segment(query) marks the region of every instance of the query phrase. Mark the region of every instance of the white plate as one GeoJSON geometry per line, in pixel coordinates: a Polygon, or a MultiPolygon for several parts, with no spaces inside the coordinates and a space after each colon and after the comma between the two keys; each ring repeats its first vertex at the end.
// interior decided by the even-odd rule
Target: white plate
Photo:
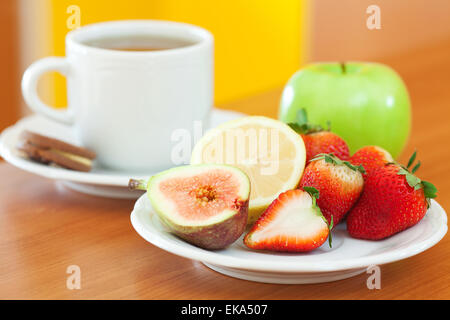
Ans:
{"type": "MultiPolygon", "coordinates": [[[[4,130],[0,137],[0,154],[6,161],[19,168],[44,177],[57,180],[61,180],[65,186],[80,192],[101,196],[119,198],[138,198],[143,192],[130,192],[128,189],[128,182],[131,177],[138,179],[145,179],[155,173],[151,172],[145,175],[138,175],[128,172],[120,172],[109,169],[103,168],[94,162],[93,169],[89,172],[82,172],[70,170],[54,166],[44,165],[30,160],[22,156],[16,148],[19,138],[20,133],[26,129],[73,143],[77,143],[70,127],[56,123],[38,115],[32,115],[22,119],[12,126],[4,130]]],[[[244,114],[227,110],[213,109],[210,122],[212,128],[224,122],[244,116],[244,114]]]]}
{"type": "Polygon", "coordinates": [[[431,205],[425,217],[415,226],[382,241],[369,241],[354,239],[350,237],[345,229],[345,224],[341,224],[333,230],[333,246],[330,250],[327,242],[319,248],[309,253],[302,254],[262,252],[248,249],[243,243],[242,237],[226,249],[217,251],[208,251],[189,244],[168,232],[162,224],[151,206],[145,193],[137,201],[131,215],[131,223],[139,235],[152,244],[171,253],[194,260],[200,261],[213,270],[234,277],[258,282],[291,284],[328,282],[348,278],[364,272],[372,265],[380,265],[404,259],[424,251],[439,242],[447,232],[447,217],[445,212],[437,202],[432,200],[431,205]]]}

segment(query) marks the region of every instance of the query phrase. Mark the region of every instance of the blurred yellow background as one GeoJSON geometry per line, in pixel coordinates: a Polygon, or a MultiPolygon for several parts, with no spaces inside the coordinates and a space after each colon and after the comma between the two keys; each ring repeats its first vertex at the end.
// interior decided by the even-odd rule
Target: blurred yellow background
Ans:
{"type": "MultiPolygon", "coordinates": [[[[71,6],[78,6],[80,11],[81,26],[102,21],[128,19],[158,19],[185,22],[201,26],[212,32],[215,38],[215,102],[220,104],[251,95],[283,85],[292,73],[296,71],[305,59],[306,49],[304,40],[305,0],[285,0],[281,1],[263,0],[237,0],[221,1],[199,0],[152,0],[148,1],[136,0],[121,1],[99,0],[41,0],[39,9],[49,13],[46,19],[39,22],[43,24],[41,30],[51,37],[45,50],[49,55],[64,56],[64,38],[68,31],[67,21],[71,15],[67,9],[71,6]]],[[[62,76],[53,75],[48,81],[54,85],[47,85],[43,93],[50,104],[61,107],[65,105],[65,82],[62,76]]]]}

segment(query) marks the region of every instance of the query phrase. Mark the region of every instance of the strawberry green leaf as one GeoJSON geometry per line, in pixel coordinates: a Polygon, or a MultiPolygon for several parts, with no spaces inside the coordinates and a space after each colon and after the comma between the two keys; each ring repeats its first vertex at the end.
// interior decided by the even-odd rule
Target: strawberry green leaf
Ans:
{"type": "Polygon", "coordinates": [[[413,173],[414,174],[419,168],[421,164],[421,163],[419,160],[418,162],[411,171],[411,173],[413,173]]]}
{"type": "Polygon", "coordinates": [[[422,181],[422,184],[424,189],[425,197],[428,198],[434,198],[438,195],[436,195],[437,189],[433,184],[427,181],[422,181]]]}
{"type": "Polygon", "coordinates": [[[344,165],[354,171],[358,171],[365,174],[366,172],[363,166],[362,165],[356,166],[347,161],[344,161],[335,156],[333,153],[327,154],[322,154],[324,153],[316,155],[313,159],[309,160],[312,161],[323,160],[327,163],[328,163],[336,165],[344,165]]]}
{"type": "Polygon", "coordinates": [[[357,168],[350,163],[346,161],[344,161],[343,164],[347,166],[349,168],[353,170],[355,169],[353,168],[357,168]]]}
{"type": "MultiPolygon", "coordinates": [[[[429,199],[437,197],[436,196],[437,189],[432,183],[425,181],[424,181],[417,177],[415,175],[404,168],[400,168],[397,174],[400,175],[404,175],[409,186],[413,188],[416,190],[423,188],[425,197],[426,198],[428,207],[429,207],[429,199]]],[[[418,167],[419,164],[420,166],[420,162],[414,167],[414,168],[418,167]]]]}
{"type": "Polygon", "coordinates": [[[297,116],[297,124],[301,125],[306,124],[308,123],[307,114],[306,110],[303,108],[299,110],[298,109],[297,116]]]}
{"type": "Polygon", "coordinates": [[[346,166],[354,171],[358,171],[364,174],[366,174],[366,171],[362,165],[356,166],[347,161],[343,161],[343,164],[346,165],[346,166]]]}
{"type": "Polygon", "coordinates": [[[430,199],[435,198],[436,196],[437,189],[432,183],[422,180],[413,174],[418,170],[421,165],[421,163],[419,160],[410,172],[409,169],[413,164],[416,159],[417,151],[414,151],[408,162],[407,167],[400,165],[399,164],[400,168],[397,173],[399,175],[404,175],[408,185],[416,190],[423,188],[425,197],[426,198],[427,206],[428,208],[430,205],[430,199]]]}
{"type": "Polygon", "coordinates": [[[414,190],[418,190],[418,189],[422,188],[422,183],[421,179],[420,179],[403,167],[401,167],[397,173],[399,175],[404,175],[407,182],[410,187],[414,188],[414,190]]]}
{"type": "Polygon", "coordinates": [[[333,221],[333,217],[331,214],[331,221],[329,224],[327,220],[323,215],[321,210],[317,204],[315,200],[319,198],[319,192],[316,188],[307,186],[306,186],[302,188],[304,189],[303,190],[307,192],[311,195],[313,202],[313,207],[316,211],[316,213],[326,224],[329,230],[329,245],[331,249],[332,247],[332,238],[331,231],[333,227],[334,223],[333,221]]]}
{"type": "Polygon", "coordinates": [[[409,185],[416,190],[417,190],[416,186],[420,186],[418,187],[421,188],[421,180],[417,177],[410,173],[409,173],[405,175],[405,177],[409,185]]]}
{"type": "Polygon", "coordinates": [[[411,168],[410,167],[414,162],[416,158],[417,152],[418,151],[414,151],[414,152],[410,158],[407,165],[407,168],[411,168]]]}
{"type": "Polygon", "coordinates": [[[358,168],[358,172],[359,171],[362,173],[366,174],[367,173],[363,165],[360,165],[356,168],[358,168]]]}
{"type": "Polygon", "coordinates": [[[329,154],[323,153],[319,154],[318,154],[312,159],[309,161],[314,161],[323,160],[327,163],[333,164],[337,165],[342,164],[342,161],[336,157],[331,153],[329,154]]]}
{"type": "Polygon", "coordinates": [[[329,154],[328,154],[324,156],[324,159],[326,163],[337,164],[338,164],[338,161],[333,157],[329,154]]]}
{"type": "Polygon", "coordinates": [[[322,154],[317,154],[314,158],[309,161],[313,162],[311,161],[316,161],[320,160],[325,159],[325,155],[327,154],[320,153],[322,154]]]}
{"type": "Polygon", "coordinates": [[[329,243],[329,247],[332,248],[332,235],[331,231],[334,225],[333,219],[333,215],[331,215],[331,221],[329,225],[328,224],[329,232],[329,238],[328,236],[329,243]]]}
{"type": "MultiPolygon", "coordinates": [[[[333,227],[334,223],[333,220],[333,216],[331,216],[331,221],[329,224],[326,218],[323,215],[319,207],[318,207],[314,201],[313,206],[315,209],[318,216],[322,218],[322,219],[326,224],[329,230],[329,243],[330,249],[332,246],[332,238],[331,231],[333,227]]],[[[315,198],[312,199],[315,201],[315,198]]]]}
{"type": "Polygon", "coordinates": [[[316,198],[314,199],[319,199],[320,194],[319,190],[313,187],[308,186],[304,186],[303,189],[305,191],[311,195],[311,197],[316,198]]]}
{"type": "Polygon", "coordinates": [[[292,129],[296,132],[300,134],[303,134],[304,133],[304,129],[301,127],[303,126],[301,126],[296,123],[287,123],[290,128],[291,126],[291,130],[292,129]]]}
{"type": "Polygon", "coordinates": [[[300,134],[307,134],[324,131],[323,127],[319,125],[315,125],[308,123],[307,118],[307,114],[305,109],[300,109],[297,113],[297,122],[288,123],[289,126],[295,131],[300,134]]]}

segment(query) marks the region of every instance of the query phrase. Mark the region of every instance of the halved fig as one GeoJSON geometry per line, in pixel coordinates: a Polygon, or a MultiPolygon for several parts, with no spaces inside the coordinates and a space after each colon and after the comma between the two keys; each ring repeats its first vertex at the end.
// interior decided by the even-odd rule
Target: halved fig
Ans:
{"type": "Polygon", "coordinates": [[[228,165],[202,164],[177,167],[160,173],[150,178],[147,184],[130,180],[130,187],[142,189],[147,189],[147,193],[153,207],[160,218],[170,231],[186,241],[199,247],[207,249],[223,249],[238,239],[245,230],[248,216],[248,206],[250,191],[250,184],[249,179],[245,173],[239,169],[228,165]]]}

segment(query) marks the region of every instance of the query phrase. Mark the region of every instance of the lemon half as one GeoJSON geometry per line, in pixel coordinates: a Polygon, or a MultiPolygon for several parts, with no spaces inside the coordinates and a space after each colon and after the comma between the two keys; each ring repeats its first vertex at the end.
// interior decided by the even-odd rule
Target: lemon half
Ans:
{"type": "Polygon", "coordinates": [[[249,116],[227,122],[207,132],[196,144],[191,154],[191,164],[213,163],[218,164],[226,164],[238,167],[248,175],[251,185],[248,223],[250,224],[256,221],[260,215],[282,192],[296,188],[301,178],[305,166],[306,156],[305,146],[301,136],[284,123],[273,119],[261,116],[249,116]]]}

